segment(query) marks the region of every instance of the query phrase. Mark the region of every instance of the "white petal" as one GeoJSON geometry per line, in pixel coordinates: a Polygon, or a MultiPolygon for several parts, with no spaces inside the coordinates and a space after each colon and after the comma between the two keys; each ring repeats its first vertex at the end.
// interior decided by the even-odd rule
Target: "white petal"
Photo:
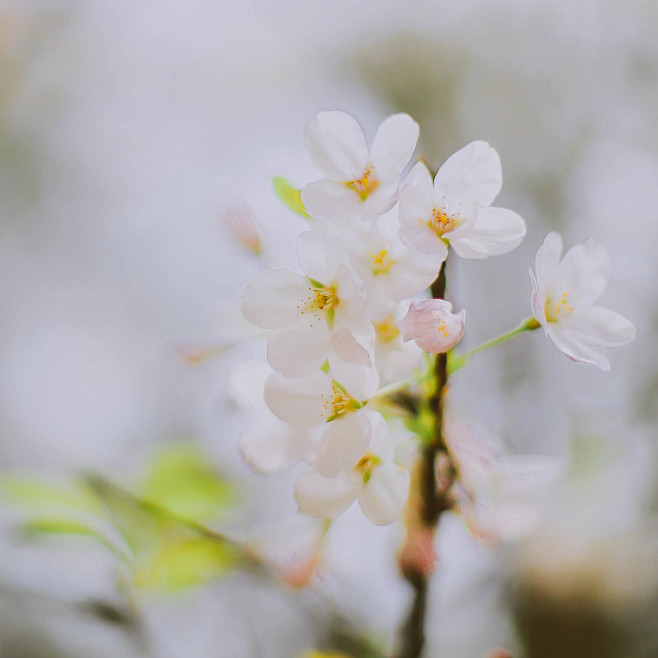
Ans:
{"type": "Polygon", "coordinates": [[[374,468],[371,476],[358,495],[359,504],[366,517],[372,522],[378,525],[386,525],[394,521],[400,514],[408,497],[410,478],[409,473],[402,467],[392,463],[388,463],[374,468]]]}
{"type": "Polygon", "coordinates": [[[306,276],[327,286],[331,284],[334,278],[337,266],[341,263],[349,264],[349,256],[344,246],[336,239],[320,231],[307,231],[300,234],[297,238],[297,255],[299,263],[306,276]]]}
{"type": "Polygon", "coordinates": [[[368,450],[377,456],[384,462],[390,462],[393,458],[393,450],[388,423],[381,414],[372,410],[366,409],[370,426],[371,438],[368,450]]]}
{"type": "Polygon", "coordinates": [[[573,313],[560,320],[559,324],[562,331],[568,331],[578,339],[594,347],[612,347],[627,344],[636,338],[637,331],[634,325],[622,315],[606,308],[591,306],[593,307],[580,307],[573,313]]]}
{"type": "Polygon", "coordinates": [[[319,472],[327,477],[336,477],[339,473],[350,471],[366,451],[370,442],[372,428],[370,415],[366,413],[366,408],[356,411],[348,412],[344,415],[328,423],[316,455],[316,467],[319,472]]]}
{"type": "Polygon", "coordinates": [[[320,368],[328,356],[330,331],[324,318],[320,318],[308,326],[300,325],[272,330],[268,336],[267,347],[268,361],[272,368],[289,377],[302,377],[312,373],[320,368]]]}
{"type": "Polygon", "coordinates": [[[501,208],[490,207],[479,210],[474,224],[467,233],[459,237],[449,236],[450,244],[461,257],[478,259],[505,253],[513,249],[519,245],[526,233],[525,221],[517,214],[509,210],[501,208]]]}
{"type": "Polygon", "coordinates": [[[353,363],[368,368],[373,368],[373,356],[371,350],[372,346],[367,344],[365,337],[358,338],[346,327],[343,327],[333,332],[330,338],[330,348],[339,359],[347,363],[353,363]]]}
{"type": "Polygon", "coordinates": [[[342,183],[329,180],[323,180],[310,183],[304,186],[301,192],[301,199],[308,212],[313,218],[334,220],[347,219],[357,216],[361,212],[363,203],[357,192],[342,183]]]}
{"type": "Polygon", "coordinates": [[[295,498],[298,504],[298,512],[307,516],[318,518],[334,518],[347,509],[355,499],[359,489],[359,481],[355,478],[327,478],[323,476],[314,469],[300,476],[295,485],[295,498]]]}
{"type": "Polygon", "coordinates": [[[531,302],[534,317],[544,328],[547,322],[545,304],[545,299],[539,287],[539,284],[533,270],[529,267],[529,273],[531,280],[532,287],[531,302]]]}
{"type": "Polygon", "coordinates": [[[449,351],[461,340],[464,331],[465,317],[465,311],[463,310],[456,314],[451,313],[452,304],[446,300],[438,299],[427,299],[429,300],[411,301],[407,315],[399,322],[399,328],[405,341],[413,339],[421,349],[433,354],[443,353],[449,351]]]}
{"type": "Polygon", "coordinates": [[[610,370],[610,361],[595,348],[599,346],[593,345],[587,336],[570,331],[568,324],[562,321],[553,323],[547,323],[546,328],[548,335],[554,343],[558,349],[574,361],[596,365],[600,369],[606,372],[610,370]]]}
{"type": "Polygon", "coordinates": [[[256,325],[265,328],[280,327],[299,322],[301,318],[299,308],[300,300],[306,296],[310,289],[310,284],[306,278],[285,268],[277,268],[260,273],[248,282],[243,289],[241,310],[245,318],[256,325]]]}
{"type": "Polygon", "coordinates": [[[418,225],[419,221],[423,224],[431,218],[435,202],[431,176],[426,166],[419,162],[412,169],[400,189],[398,216],[401,225],[418,225]]]}
{"type": "Polygon", "coordinates": [[[396,339],[383,341],[378,341],[375,348],[376,362],[380,377],[380,381],[382,385],[394,382],[405,378],[411,375],[415,368],[419,366],[424,352],[413,342],[403,343],[400,336],[396,339]]]}
{"type": "Polygon", "coordinates": [[[560,235],[556,232],[550,232],[545,238],[536,255],[535,264],[536,277],[539,291],[543,297],[547,294],[552,294],[556,280],[562,248],[562,240],[560,235]]]}
{"type": "Polygon", "coordinates": [[[330,350],[328,358],[331,376],[342,385],[353,398],[359,401],[365,401],[376,391],[379,384],[378,373],[374,365],[374,333],[371,326],[371,334],[367,336],[356,335],[356,337],[349,332],[358,349],[353,344],[354,354],[347,353],[347,346],[345,345],[348,341],[344,332],[348,332],[347,328],[341,329],[335,332],[330,340],[330,346],[334,344],[334,338],[338,335],[339,349],[342,353],[330,350]],[[357,357],[363,362],[355,362],[349,361],[344,357],[357,357]]]}
{"type": "Polygon", "coordinates": [[[608,254],[604,248],[595,246],[590,240],[585,243],[574,246],[567,251],[559,265],[555,292],[558,294],[565,291],[573,291],[576,300],[583,304],[590,304],[600,297],[607,284],[608,276],[608,254]]]}
{"type": "Polygon", "coordinates": [[[332,388],[331,377],[320,371],[303,378],[289,378],[275,372],[266,380],[264,396],[265,401],[271,411],[282,420],[296,426],[309,427],[322,423],[326,419],[327,415],[323,402],[331,397],[332,388]]]}
{"type": "Polygon", "coordinates": [[[489,206],[498,194],[502,185],[502,170],[498,153],[484,141],[474,141],[464,147],[448,158],[438,171],[434,183],[435,193],[438,199],[445,195],[463,201],[474,201],[483,206],[489,206]]]}
{"type": "Polygon", "coordinates": [[[558,458],[545,455],[507,455],[500,458],[496,467],[499,484],[509,491],[513,490],[523,495],[528,495],[544,488],[554,482],[562,470],[562,463],[558,458]]]}
{"type": "Polygon", "coordinates": [[[397,179],[413,155],[419,135],[419,126],[408,114],[397,114],[389,117],[381,124],[374,139],[371,150],[372,160],[377,176],[383,179],[397,179]]]}
{"type": "Polygon", "coordinates": [[[336,295],[339,301],[335,308],[333,329],[337,330],[341,327],[347,327],[353,332],[365,334],[371,330],[366,310],[365,290],[362,282],[358,279],[353,271],[343,264],[339,264],[336,269],[335,276],[332,283],[335,287],[336,295]]]}
{"type": "Polygon", "coordinates": [[[240,441],[240,450],[245,462],[255,470],[265,473],[272,473],[284,469],[300,460],[300,455],[294,429],[291,425],[282,422],[273,416],[266,414],[259,417],[248,426],[240,441]]]}
{"type": "Polygon", "coordinates": [[[368,164],[369,156],[369,151],[363,131],[355,119],[345,113],[338,111],[319,112],[315,118],[306,125],[304,136],[304,144],[313,164],[323,171],[326,177],[332,180],[345,182],[361,178],[368,164]]]}
{"type": "Polygon", "coordinates": [[[254,359],[239,363],[231,368],[227,385],[227,395],[234,403],[245,409],[266,408],[263,397],[264,386],[267,378],[272,372],[272,368],[264,360],[254,359]]]}

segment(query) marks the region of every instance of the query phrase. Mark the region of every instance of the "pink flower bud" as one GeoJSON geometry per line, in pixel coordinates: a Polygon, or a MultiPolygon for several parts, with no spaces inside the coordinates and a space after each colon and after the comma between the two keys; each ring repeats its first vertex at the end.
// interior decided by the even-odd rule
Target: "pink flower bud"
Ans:
{"type": "Polygon", "coordinates": [[[465,319],[465,311],[463,310],[456,314],[451,313],[452,303],[438,298],[418,301],[412,301],[407,314],[399,323],[399,328],[405,341],[413,339],[420,348],[429,353],[436,354],[448,352],[461,340],[464,331],[465,319]]]}
{"type": "Polygon", "coordinates": [[[260,228],[251,208],[245,204],[236,204],[225,209],[220,218],[221,223],[228,232],[237,240],[246,247],[255,253],[259,255],[262,244],[262,237],[260,228]]]}

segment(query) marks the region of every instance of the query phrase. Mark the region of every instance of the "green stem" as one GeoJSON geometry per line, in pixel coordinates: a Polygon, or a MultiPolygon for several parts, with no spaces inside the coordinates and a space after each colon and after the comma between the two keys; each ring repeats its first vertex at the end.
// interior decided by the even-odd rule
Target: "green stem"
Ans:
{"type": "Polygon", "coordinates": [[[413,375],[406,378],[387,385],[377,390],[367,401],[370,402],[380,398],[386,397],[403,389],[409,385],[417,381],[417,377],[413,375]]]}
{"type": "Polygon", "coordinates": [[[506,333],[498,336],[462,354],[454,355],[449,359],[448,370],[450,374],[455,372],[467,364],[471,357],[480,352],[484,351],[501,344],[527,331],[535,330],[541,326],[537,320],[533,317],[527,317],[520,325],[506,333]]]}

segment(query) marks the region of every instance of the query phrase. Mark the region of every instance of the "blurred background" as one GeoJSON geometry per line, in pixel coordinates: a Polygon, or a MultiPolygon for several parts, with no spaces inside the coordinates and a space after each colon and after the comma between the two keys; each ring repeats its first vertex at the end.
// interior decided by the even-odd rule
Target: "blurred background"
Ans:
{"type": "Polygon", "coordinates": [[[469,313],[465,348],[514,326],[530,313],[528,268],[547,231],[560,230],[567,246],[592,237],[611,253],[611,279],[602,304],[629,316],[639,329],[636,342],[611,353],[611,374],[571,362],[537,331],[482,356],[454,378],[450,409],[498,436],[509,452],[558,456],[568,467],[539,525],[525,541],[485,546],[453,515],[441,519],[440,563],[431,585],[427,655],[472,658],[501,645],[520,657],[658,657],[658,545],[656,460],[658,375],[658,5],[652,0],[480,0],[355,3],[182,0],[19,0],[0,2],[0,658],[155,657],[300,657],[315,649],[339,650],[349,656],[386,656],[411,596],[395,569],[401,527],[373,527],[353,508],[331,526],[310,588],[297,589],[325,528],[296,517],[291,487],[300,469],[269,477],[255,476],[243,462],[237,444],[253,412],[235,391],[234,366],[265,355],[262,337],[239,316],[240,289],[263,265],[224,229],[224,220],[240,212],[255,217],[263,229],[263,258],[268,266],[293,264],[295,235],[304,225],[275,198],[271,179],[282,174],[298,187],[316,178],[302,145],[303,126],[318,110],[339,109],[358,117],[369,137],[390,112],[408,111],[422,126],[418,153],[434,168],[472,139],[485,139],[500,152],[505,179],[498,203],[523,215],[529,232],[522,246],[505,257],[452,263],[448,272],[450,296],[469,313]],[[192,523],[182,529],[170,510],[269,550],[295,546],[282,557],[290,585],[282,586],[252,569],[235,569],[231,546],[209,547],[192,523]]]}

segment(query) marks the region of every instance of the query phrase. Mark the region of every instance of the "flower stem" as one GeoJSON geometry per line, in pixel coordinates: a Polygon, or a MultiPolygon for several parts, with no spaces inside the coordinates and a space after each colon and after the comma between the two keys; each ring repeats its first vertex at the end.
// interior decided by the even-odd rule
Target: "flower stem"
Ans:
{"type": "Polygon", "coordinates": [[[484,351],[501,344],[527,331],[535,330],[541,326],[537,320],[533,317],[528,317],[519,325],[515,328],[484,343],[462,354],[450,355],[448,366],[448,373],[452,374],[467,364],[471,357],[480,352],[484,351]]]}

